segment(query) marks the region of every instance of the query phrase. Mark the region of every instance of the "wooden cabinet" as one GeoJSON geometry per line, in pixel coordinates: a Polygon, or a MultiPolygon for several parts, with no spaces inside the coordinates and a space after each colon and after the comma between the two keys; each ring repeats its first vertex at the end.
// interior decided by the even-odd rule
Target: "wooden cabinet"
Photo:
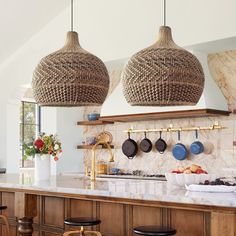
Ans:
{"type": "MultiPolygon", "coordinates": [[[[223,235],[232,236],[236,236],[236,210],[234,209],[219,207],[201,206],[173,203],[121,199],[93,196],[80,196],[69,194],[61,196],[57,192],[54,197],[53,194],[41,193],[39,195],[35,192],[37,203],[28,207],[37,207],[38,215],[34,222],[34,232],[33,236],[62,236],[64,231],[70,228],[64,225],[64,218],[69,217],[96,217],[101,219],[101,225],[92,227],[93,230],[98,230],[105,236],[134,236],[132,229],[137,226],[144,225],[151,225],[170,226],[177,229],[177,236],[219,236],[223,235]]],[[[5,204],[9,207],[1,213],[8,216],[11,229],[11,236],[17,236],[17,225],[15,215],[15,192],[0,192],[1,204],[5,204]]],[[[5,236],[5,226],[0,223],[0,236],[5,236]]]]}

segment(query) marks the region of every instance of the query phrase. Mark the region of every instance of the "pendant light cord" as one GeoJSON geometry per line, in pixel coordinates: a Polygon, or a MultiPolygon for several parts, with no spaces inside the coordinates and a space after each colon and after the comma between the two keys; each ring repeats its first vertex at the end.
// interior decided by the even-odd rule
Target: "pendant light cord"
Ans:
{"type": "Polygon", "coordinates": [[[164,26],[166,26],[166,0],[164,0],[164,26]]]}
{"type": "Polygon", "coordinates": [[[74,4],[73,0],[71,0],[71,31],[73,31],[73,27],[74,27],[73,23],[75,22],[73,22],[74,18],[73,20],[74,16],[74,6],[73,2],[74,4]]]}

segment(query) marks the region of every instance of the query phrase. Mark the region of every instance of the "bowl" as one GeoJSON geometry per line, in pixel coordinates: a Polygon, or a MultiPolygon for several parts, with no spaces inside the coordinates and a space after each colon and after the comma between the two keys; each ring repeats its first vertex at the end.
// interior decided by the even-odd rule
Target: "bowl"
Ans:
{"type": "Polygon", "coordinates": [[[111,173],[113,174],[117,174],[121,172],[122,171],[118,168],[114,168],[116,167],[112,168],[111,169],[111,173]]]}
{"type": "Polygon", "coordinates": [[[212,181],[216,179],[217,177],[217,175],[211,174],[184,174],[170,173],[166,173],[165,176],[167,180],[167,182],[173,185],[179,186],[183,186],[193,184],[198,184],[205,181],[206,180],[212,181]]]}
{"type": "Polygon", "coordinates": [[[90,113],[92,114],[88,114],[87,117],[89,121],[94,121],[99,119],[100,115],[101,114],[95,113],[90,113]]]}
{"type": "Polygon", "coordinates": [[[96,141],[96,137],[86,137],[86,144],[88,145],[92,145],[96,144],[97,140],[96,141]]]}

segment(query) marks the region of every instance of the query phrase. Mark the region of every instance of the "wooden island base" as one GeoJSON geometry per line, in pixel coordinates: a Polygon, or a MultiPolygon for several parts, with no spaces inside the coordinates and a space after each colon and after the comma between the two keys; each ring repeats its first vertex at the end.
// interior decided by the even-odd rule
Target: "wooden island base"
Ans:
{"type": "MultiPolygon", "coordinates": [[[[155,224],[156,225],[170,226],[178,230],[177,236],[236,236],[236,208],[231,208],[210,206],[151,201],[141,200],[121,199],[109,197],[90,196],[71,194],[50,193],[37,191],[20,192],[15,192],[10,189],[1,189],[0,197],[2,205],[7,205],[8,208],[1,213],[9,217],[11,236],[21,235],[22,236],[61,236],[65,230],[70,230],[63,222],[65,217],[96,217],[100,218],[102,222],[100,226],[90,228],[101,232],[103,236],[133,236],[132,230],[135,226],[155,224]],[[34,217],[33,227],[34,231],[32,235],[32,218],[34,217]],[[17,226],[17,216],[20,222],[17,226]]],[[[1,236],[5,236],[5,226],[1,223],[1,236]]]]}

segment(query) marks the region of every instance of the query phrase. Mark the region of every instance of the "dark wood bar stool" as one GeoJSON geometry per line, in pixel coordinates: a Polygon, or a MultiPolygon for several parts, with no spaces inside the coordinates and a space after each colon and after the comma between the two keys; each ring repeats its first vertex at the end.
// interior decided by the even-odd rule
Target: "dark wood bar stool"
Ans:
{"type": "MultiPolygon", "coordinates": [[[[5,236],[10,236],[10,229],[7,217],[3,215],[0,215],[0,219],[2,219],[6,226],[6,231],[7,235],[5,236]]],[[[7,206],[0,206],[0,210],[4,210],[7,209],[7,206]]]]}
{"type": "Polygon", "coordinates": [[[76,226],[80,227],[80,230],[76,231],[77,230],[65,232],[63,235],[63,236],[67,236],[72,235],[76,233],[77,233],[82,236],[87,235],[93,235],[93,234],[97,236],[102,236],[102,234],[100,232],[96,231],[86,231],[85,232],[84,227],[89,226],[97,225],[101,223],[102,222],[98,219],[94,218],[79,217],[77,218],[68,218],[64,220],[65,225],[76,226]]]}
{"type": "Polygon", "coordinates": [[[138,235],[149,236],[168,236],[175,235],[177,231],[174,229],[167,227],[150,226],[141,226],[133,229],[133,232],[138,235]]]}

